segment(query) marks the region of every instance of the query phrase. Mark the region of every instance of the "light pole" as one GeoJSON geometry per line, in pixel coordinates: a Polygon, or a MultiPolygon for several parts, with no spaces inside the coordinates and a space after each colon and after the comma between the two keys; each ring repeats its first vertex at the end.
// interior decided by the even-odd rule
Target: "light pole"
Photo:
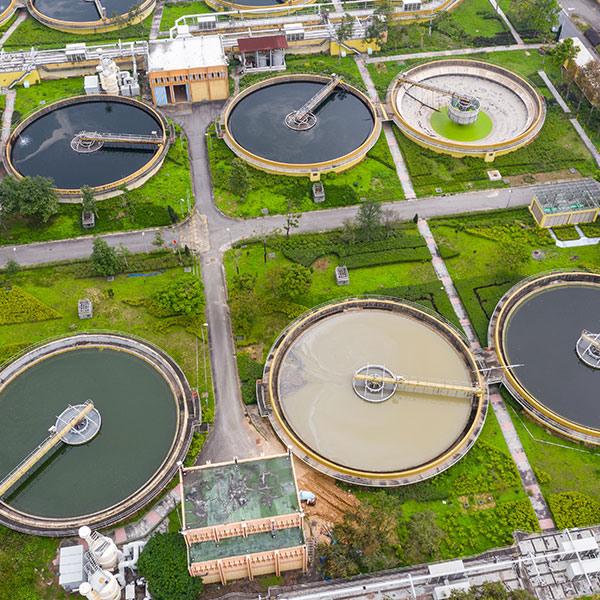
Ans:
{"type": "Polygon", "coordinates": [[[207,334],[208,336],[208,323],[204,322],[201,329],[202,334],[203,348],[203,357],[204,373],[205,385],[206,401],[208,404],[208,389],[207,376],[206,353],[204,333],[204,328],[207,328],[207,334]]]}
{"type": "Polygon", "coordinates": [[[144,248],[145,253],[148,253],[147,246],[145,238],[145,232],[142,231],[141,233],[143,242],[144,248]]]}
{"type": "Polygon", "coordinates": [[[17,257],[17,248],[15,247],[13,247],[14,258],[15,262],[18,262],[17,257]]]}
{"type": "Polygon", "coordinates": [[[507,202],[506,209],[508,209],[511,202],[512,196],[512,188],[509,188],[508,192],[509,192],[508,200],[507,202]]]}
{"type": "Polygon", "coordinates": [[[184,202],[183,198],[180,198],[180,209],[182,217],[184,217],[184,209],[183,204],[184,206],[184,202]]]}

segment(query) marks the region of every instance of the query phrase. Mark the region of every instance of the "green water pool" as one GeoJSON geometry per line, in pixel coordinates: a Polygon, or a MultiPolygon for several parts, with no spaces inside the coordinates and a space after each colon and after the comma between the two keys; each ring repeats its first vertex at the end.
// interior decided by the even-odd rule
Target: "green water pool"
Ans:
{"type": "Polygon", "coordinates": [[[450,120],[448,116],[448,105],[432,114],[430,121],[432,128],[440,135],[447,139],[462,142],[473,142],[484,138],[492,132],[493,124],[491,118],[481,110],[479,113],[478,119],[474,124],[462,125],[458,124],[450,120]]]}

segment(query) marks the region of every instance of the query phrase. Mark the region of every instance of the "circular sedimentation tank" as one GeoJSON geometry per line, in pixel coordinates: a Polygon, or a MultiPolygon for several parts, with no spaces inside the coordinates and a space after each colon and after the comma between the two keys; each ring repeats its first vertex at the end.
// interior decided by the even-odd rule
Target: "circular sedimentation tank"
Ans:
{"type": "Polygon", "coordinates": [[[331,78],[309,75],[291,75],[273,78],[254,84],[231,99],[226,106],[222,118],[225,141],[234,152],[253,166],[269,172],[292,175],[310,175],[318,177],[320,173],[333,171],[340,172],[357,164],[375,143],[381,130],[381,124],[374,106],[362,92],[345,83],[340,81],[330,94],[312,112],[316,121],[304,130],[295,129],[286,125],[286,119],[293,111],[297,111],[321,89],[330,82],[331,78]]]}
{"type": "Polygon", "coordinates": [[[16,0],[0,0],[0,25],[1,25],[8,21],[12,16],[16,10],[17,6],[16,0]]]}
{"type": "Polygon", "coordinates": [[[156,0],[100,0],[99,5],[104,8],[104,15],[100,15],[97,3],[93,0],[26,0],[27,7],[31,15],[45,25],[65,32],[82,33],[97,33],[116,30],[141,21],[150,15],[156,4],[156,0]]]}
{"type": "Polygon", "coordinates": [[[67,405],[81,405],[87,400],[93,401],[94,409],[78,427],[85,436],[89,428],[95,428],[82,444],[77,438],[82,436],[71,430],[75,437],[59,443],[7,491],[0,502],[0,523],[23,532],[57,536],[74,534],[82,524],[102,527],[119,521],[143,507],[163,489],[177,469],[176,463],[184,458],[190,443],[193,424],[198,418],[190,389],[180,368],[168,355],[144,342],[123,336],[110,334],[81,334],[53,341],[20,356],[0,372],[0,438],[3,442],[0,457],[1,480],[47,438],[49,429],[56,422],[56,431],[61,429],[57,415],[72,417],[67,405]]]}
{"type": "Polygon", "coordinates": [[[105,95],[93,95],[72,98],[51,104],[37,111],[20,123],[11,135],[5,149],[5,160],[9,172],[18,177],[39,175],[52,178],[61,198],[66,201],[78,201],[81,195],[80,189],[84,184],[94,188],[97,200],[120,194],[119,187],[124,184],[130,189],[141,186],[160,168],[168,150],[167,121],[152,107],[134,99],[105,95]],[[76,149],[72,142],[81,131],[121,134],[150,135],[156,131],[157,144],[139,144],[105,143],[99,150],[87,153],[76,149]]]}
{"type": "Polygon", "coordinates": [[[494,345],[501,365],[505,367],[504,384],[511,394],[534,418],[562,435],[594,444],[600,444],[600,413],[597,400],[600,371],[579,356],[577,347],[584,329],[597,333],[600,328],[600,275],[580,272],[558,272],[522,281],[506,293],[498,304],[491,319],[488,337],[490,345],[494,345]]]}
{"type": "Polygon", "coordinates": [[[432,150],[458,156],[479,156],[491,162],[495,157],[515,150],[532,141],[544,124],[546,109],[544,100],[531,85],[521,77],[506,69],[485,62],[462,59],[450,59],[430,62],[416,66],[401,74],[416,83],[434,87],[451,93],[468,95],[479,103],[477,119],[472,122],[467,111],[462,115],[455,114],[456,97],[439,93],[395,78],[388,89],[388,103],[392,106],[395,123],[407,137],[419,144],[432,150]]]}
{"type": "Polygon", "coordinates": [[[301,459],[322,472],[344,481],[373,486],[405,485],[428,478],[448,468],[462,457],[474,443],[483,424],[487,407],[475,359],[462,338],[453,327],[418,306],[390,298],[355,298],[317,308],[292,323],[274,343],[266,363],[263,377],[272,425],[282,440],[301,459]],[[463,394],[440,393],[438,389],[420,387],[424,382],[466,387],[472,392],[463,394]],[[363,379],[374,374],[406,378],[404,382],[386,387],[363,379]],[[364,385],[361,390],[356,384],[362,374],[364,385]]]}

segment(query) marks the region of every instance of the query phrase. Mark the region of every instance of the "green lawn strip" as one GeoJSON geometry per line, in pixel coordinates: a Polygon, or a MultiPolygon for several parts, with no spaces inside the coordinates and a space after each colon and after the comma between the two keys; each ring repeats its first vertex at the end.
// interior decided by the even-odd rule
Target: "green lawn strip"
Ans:
{"type": "MultiPolygon", "coordinates": [[[[345,57],[340,60],[336,57],[325,54],[299,55],[290,54],[285,56],[286,66],[286,71],[281,75],[286,75],[300,73],[316,74],[328,77],[333,73],[340,75],[344,82],[348,83],[361,90],[366,90],[355,61],[350,57],[345,57]]],[[[240,89],[246,88],[256,82],[273,77],[273,74],[257,73],[259,74],[247,74],[240,81],[240,89]]]]}
{"type": "MultiPolygon", "coordinates": [[[[129,258],[131,268],[139,267],[139,272],[151,273],[166,269],[164,273],[153,276],[129,277],[125,274],[116,276],[114,281],[107,283],[106,278],[89,276],[90,268],[88,261],[82,261],[49,267],[25,269],[10,277],[10,282],[59,313],[63,318],[44,321],[4,325],[0,326],[0,355],[3,360],[8,359],[17,345],[30,345],[54,336],[92,329],[102,329],[125,332],[138,336],[164,349],[181,366],[191,386],[204,391],[203,361],[200,361],[198,380],[196,374],[195,335],[187,329],[196,332],[198,323],[204,323],[204,316],[200,315],[194,319],[179,317],[157,317],[152,315],[142,306],[133,306],[123,301],[132,298],[149,298],[153,292],[167,281],[182,274],[183,269],[169,267],[178,261],[168,249],[159,254],[149,255],[134,255],[129,258]],[[94,317],[90,320],[80,321],[77,312],[77,300],[88,297],[93,303],[94,317]]],[[[202,402],[203,421],[212,421],[214,402],[210,380],[210,370],[207,370],[209,403],[202,402]]]]}
{"type": "Polygon", "coordinates": [[[0,27],[0,35],[4,34],[12,25],[16,20],[18,17],[19,13],[17,10],[9,20],[2,25],[0,27]]]}
{"type": "Polygon", "coordinates": [[[487,330],[490,317],[497,302],[507,290],[523,278],[544,271],[559,269],[593,269],[598,267],[598,248],[594,246],[561,249],[555,245],[546,230],[537,227],[527,209],[519,208],[509,210],[439,218],[429,220],[430,227],[437,242],[455,249],[459,255],[446,260],[446,265],[482,344],[487,346],[487,330]],[[510,239],[516,239],[527,247],[529,257],[512,272],[498,266],[503,243],[510,239]],[[541,250],[546,257],[534,261],[530,253],[534,250],[541,250]]]}
{"type": "Polygon", "coordinates": [[[12,123],[15,124],[24,117],[48,104],[64,98],[81,95],[85,95],[83,77],[74,77],[69,79],[47,80],[39,83],[28,88],[21,86],[16,87],[16,95],[12,123]]]}
{"type": "Polygon", "coordinates": [[[580,238],[579,234],[573,225],[564,225],[566,226],[553,227],[552,230],[558,239],[562,241],[576,240],[580,238]]]}
{"type": "Polygon", "coordinates": [[[390,490],[371,491],[366,488],[351,488],[361,500],[377,501],[377,495],[387,494],[397,496],[402,502],[402,520],[399,524],[400,530],[412,515],[432,510],[436,515],[436,520],[446,536],[432,560],[453,558],[479,553],[492,548],[512,544],[512,532],[517,529],[528,531],[538,531],[537,520],[520,480],[516,466],[512,460],[493,411],[489,409],[485,425],[477,442],[467,455],[447,471],[424,482],[390,490]],[[479,499],[485,502],[491,496],[495,504],[493,508],[479,509],[479,499]],[[466,497],[470,507],[465,509],[458,497],[466,497]]]}
{"type": "Polygon", "coordinates": [[[188,192],[193,201],[186,139],[178,138],[170,148],[166,158],[159,172],[141,187],[127,192],[127,199],[125,203],[122,195],[97,202],[97,212],[96,225],[92,230],[83,228],[81,224],[81,204],[60,204],[60,213],[45,224],[20,218],[6,219],[0,229],[0,245],[19,244],[70,238],[85,235],[94,235],[118,231],[127,231],[169,225],[171,221],[168,210],[169,205],[178,213],[180,209],[180,198],[187,199],[188,192]]]}
{"type": "Polygon", "coordinates": [[[456,158],[446,154],[440,154],[420,146],[406,137],[394,126],[394,131],[417,195],[432,195],[438,187],[447,193],[506,186],[503,182],[490,182],[486,171],[491,168],[499,170],[503,176],[541,173],[575,167],[582,175],[594,175],[597,170],[587,150],[569,120],[557,105],[550,103],[544,126],[533,142],[513,152],[497,157],[493,163],[487,163],[481,158],[470,157],[456,158]]]}
{"type": "Polygon", "coordinates": [[[493,9],[488,0],[462,0],[456,7],[451,10],[451,13],[471,35],[481,37],[491,37],[508,30],[501,18],[493,9]]]}
{"type": "Polygon", "coordinates": [[[0,526],[0,597],[22,600],[66,600],[69,596],[58,584],[56,576],[50,569],[50,564],[56,554],[60,540],[56,538],[39,537],[16,532],[0,526]]]}
{"type": "Polygon", "coordinates": [[[183,16],[188,15],[210,13],[215,14],[203,1],[189,1],[191,2],[166,3],[163,7],[163,11],[160,26],[160,31],[167,31],[175,25],[175,20],[183,16]]]}
{"type": "Polygon", "coordinates": [[[579,492],[600,503],[600,449],[587,447],[580,443],[570,441],[553,434],[529,418],[504,389],[502,394],[509,408],[509,412],[530,463],[536,473],[540,487],[547,499],[552,495],[570,492],[579,492]]]}
{"type": "Polygon", "coordinates": [[[137,41],[141,39],[147,39],[150,32],[152,20],[152,14],[141,23],[125,27],[119,30],[96,34],[90,34],[68,33],[56,30],[46,26],[29,16],[19,25],[6,42],[3,47],[8,50],[28,50],[32,47],[39,49],[50,49],[63,47],[67,44],[84,42],[90,45],[114,43],[118,41],[137,41]]]}
{"type": "Polygon", "coordinates": [[[349,170],[339,174],[332,173],[323,175],[321,179],[325,189],[325,201],[317,204],[312,201],[312,184],[308,177],[293,177],[266,173],[248,165],[251,186],[242,203],[228,192],[228,175],[231,163],[235,156],[222,139],[212,135],[209,147],[209,153],[215,200],[218,207],[227,214],[238,217],[253,217],[262,215],[262,209],[266,208],[270,214],[280,214],[288,211],[288,200],[293,202],[295,211],[303,211],[318,210],[359,203],[362,197],[383,201],[402,200],[404,196],[385,137],[381,136],[363,161],[349,170]]]}

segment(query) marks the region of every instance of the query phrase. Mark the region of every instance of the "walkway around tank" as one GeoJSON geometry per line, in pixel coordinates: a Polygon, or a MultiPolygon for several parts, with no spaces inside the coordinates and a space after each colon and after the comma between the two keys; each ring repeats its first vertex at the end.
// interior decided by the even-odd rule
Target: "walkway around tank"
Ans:
{"type": "Polygon", "coordinates": [[[16,95],[16,91],[3,89],[2,93],[5,93],[6,97],[4,113],[3,114],[1,141],[3,147],[6,144],[10,136],[11,130],[12,117],[14,110],[16,95]]]}
{"type": "MultiPolygon", "coordinates": [[[[577,118],[574,117],[569,119],[586,147],[591,154],[598,167],[600,167],[600,154],[580,123],[578,122],[577,118]]],[[[550,91],[565,113],[571,115],[572,113],[570,109],[548,77],[546,73],[542,70],[538,70],[538,73],[550,91]]]]}
{"type": "MultiPolygon", "coordinates": [[[[409,174],[400,151],[391,125],[386,121],[383,125],[383,131],[391,153],[395,165],[398,178],[402,186],[406,200],[412,200],[416,198],[416,194],[412,185],[409,174]]],[[[362,57],[355,57],[356,64],[367,89],[369,97],[376,107],[380,105],[381,101],[372,80],[369,72],[362,57]]]]}
{"type": "MultiPolygon", "coordinates": [[[[554,529],[555,525],[538,483],[502,397],[496,385],[493,390],[489,389],[490,401],[511,455],[517,466],[523,486],[527,492],[533,508],[543,531],[554,529]]],[[[472,351],[481,357],[482,348],[443,259],[440,255],[436,242],[425,219],[419,219],[418,224],[419,231],[425,240],[432,257],[432,262],[435,272],[442,283],[454,310],[465,333],[472,351]]]]}
{"type": "Polygon", "coordinates": [[[467,48],[443,51],[432,51],[413,53],[398,54],[389,56],[379,57],[372,57],[365,59],[366,64],[427,58],[433,58],[453,56],[460,56],[474,54],[520,50],[536,50],[544,45],[535,43],[533,44],[520,44],[501,46],[497,46],[473,48],[467,48]]]}
{"type": "Polygon", "coordinates": [[[156,6],[154,10],[149,38],[150,41],[158,39],[159,34],[161,21],[164,8],[163,0],[159,0],[156,4],[156,6]]]}
{"type": "Polygon", "coordinates": [[[4,33],[0,39],[0,48],[2,48],[5,43],[14,32],[21,23],[27,18],[28,14],[26,11],[22,11],[15,20],[12,24],[4,33]]]}

